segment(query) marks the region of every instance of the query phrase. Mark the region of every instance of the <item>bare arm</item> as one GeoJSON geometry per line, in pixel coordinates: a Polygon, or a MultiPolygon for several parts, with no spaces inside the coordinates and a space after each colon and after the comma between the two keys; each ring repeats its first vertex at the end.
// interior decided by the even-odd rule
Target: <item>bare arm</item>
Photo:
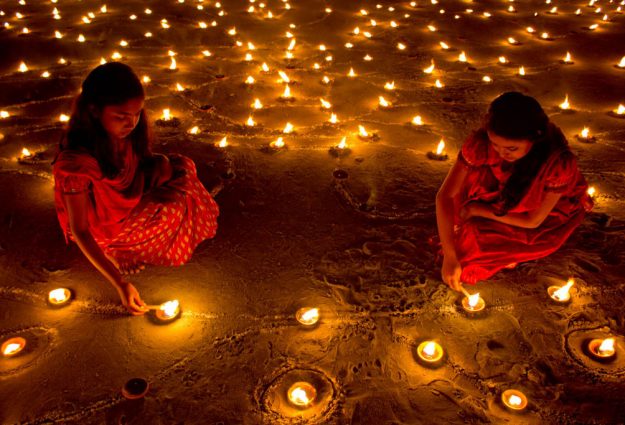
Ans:
{"type": "Polygon", "coordinates": [[[132,284],[125,282],[117,268],[106,256],[94,239],[89,230],[88,223],[88,209],[90,200],[88,196],[88,191],[69,194],[63,194],[68,213],[69,223],[72,234],[77,244],[83,253],[87,258],[96,268],[111,284],[117,291],[123,303],[132,314],[141,314],[146,311],[141,307],[142,302],[137,291],[132,284]]]}
{"type": "Polygon", "coordinates": [[[449,285],[452,289],[459,291],[461,288],[460,278],[462,270],[461,266],[457,258],[454,242],[454,232],[455,210],[454,198],[458,195],[464,180],[468,174],[467,169],[461,162],[457,161],[452,167],[437,194],[436,199],[436,214],[438,231],[444,256],[441,274],[443,281],[449,285]]]}

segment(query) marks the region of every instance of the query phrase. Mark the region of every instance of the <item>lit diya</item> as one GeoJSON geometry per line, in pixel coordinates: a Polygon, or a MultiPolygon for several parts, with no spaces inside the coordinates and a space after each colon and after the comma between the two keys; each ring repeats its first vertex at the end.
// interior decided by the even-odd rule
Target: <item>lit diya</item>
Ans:
{"type": "Polygon", "coordinates": [[[557,286],[550,286],[548,289],[548,293],[551,298],[555,301],[559,303],[566,303],[570,301],[571,297],[570,293],[570,289],[574,284],[574,279],[570,278],[567,282],[568,283],[561,287],[557,286]]]}
{"type": "Polygon", "coordinates": [[[2,344],[1,349],[3,355],[7,357],[11,357],[16,355],[24,349],[26,345],[26,340],[21,337],[14,337],[7,340],[2,344]]]}
{"type": "Polygon", "coordinates": [[[607,338],[605,339],[593,339],[589,341],[588,346],[588,351],[592,357],[598,360],[610,360],[614,358],[616,354],[615,338],[607,338]]]}
{"type": "Polygon", "coordinates": [[[179,118],[172,116],[171,112],[169,108],[164,108],[166,109],[163,109],[161,118],[160,118],[156,120],[156,124],[161,127],[178,127],[181,123],[179,118]]]}
{"type": "Polygon", "coordinates": [[[520,411],[525,409],[528,404],[528,400],[524,393],[518,390],[513,389],[509,389],[502,392],[501,399],[504,405],[508,408],[515,411],[520,411]]]}
{"type": "Polygon", "coordinates": [[[302,381],[294,383],[288,390],[287,393],[288,400],[295,406],[299,408],[305,408],[311,405],[317,396],[317,392],[314,386],[307,382],[302,381]]]}
{"type": "Polygon", "coordinates": [[[419,359],[429,364],[434,364],[440,361],[444,355],[444,351],[441,345],[434,341],[428,340],[420,343],[417,348],[417,354],[419,359]]]}
{"type": "Polygon", "coordinates": [[[368,131],[367,131],[365,127],[361,125],[358,126],[359,130],[358,137],[362,140],[371,140],[375,141],[379,140],[379,137],[377,133],[372,133],[368,131]]]}
{"type": "Polygon", "coordinates": [[[448,155],[444,152],[445,147],[445,143],[443,139],[441,139],[438,144],[437,147],[436,151],[432,152],[432,151],[427,153],[427,157],[430,159],[434,160],[443,161],[448,159],[448,155]]]}
{"type": "Polygon", "coordinates": [[[54,306],[60,306],[64,305],[70,301],[72,296],[72,292],[66,288],[58,288],[49,292],[48,297],[48,303],[54,306]]]}
{"type": "Polygon", "coordinates": [[[485,302],[483,298],[481,298],[479,293],[473,294],[473,295],[467,292],[466,289],[462,288],[462,292],[463,292],[465,296],[462,300],[461,304],[464,310],[471,313],[475,313],[484,310],[485,306],[485,302]]]}
{"type": "Polygon", "coordinates": [[[320,318],[320,313],[319,308],[303,307],[296,311],[295,316],[296,320],[301,324],[308,327],[317,324],[320,318]]]}
{"type": "Polygon", "coordinates": [[[282,137],[278,137],[275,141],[273,141],[269,144],[269,148],[273,149],[274,150],[280,150],[284,148],[285,148],[286,145],[282,137]]]}
{"type": "Polygon", "coordinates": [[[334,146],[329,149],[329,153],[334,156],[336,157],[340,157],[348,155],[351,151],[347,146],[346,139],[346,137],[343,137],[338,145],[334,146]]]}
{"type": "Polygon", "coordinates": [[[588,127],[584,127],[580,133],[575,136],[577,140],[578,140],[585,143],[594,143],[596,140],[596,138],[590,134],[590,130],[588,127]]]}
{"type": "Polygon", "coordinates": [[[148,309],[155,311],[155,316],[159,321],[164,322],[168,322],[172,321],[178,317],[181,312],[179,302],[178,300],[169,301],[157,306],[147,306],[148,309]]]}

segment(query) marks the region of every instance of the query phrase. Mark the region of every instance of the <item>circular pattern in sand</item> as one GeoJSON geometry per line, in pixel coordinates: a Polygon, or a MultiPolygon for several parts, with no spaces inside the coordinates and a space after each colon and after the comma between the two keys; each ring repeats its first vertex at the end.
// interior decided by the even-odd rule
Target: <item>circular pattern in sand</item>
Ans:
{"type": "Polygon", "coordinates": [[[337,384],[322,371],[310,368],[294,368],[286,370],[282,370],[270,378],[269,383],[263,385],[257,398],[262,412],[267,416],[266,420],[271,423],[286,423],[290,424],[303,423],[325,423],[337,409],[339,393],[337,389],[337,384]],[[289,401],[287,394],[292,385],[299,382],[306,382],[312,385],[316,391],[316,396],[313,402],[307,407],[299,407],[289,401]]]}
{"type": "Polygon", "coordinates": [[[18,330],[10,331],[6,331],[0,334],[0,343],[10,338],[19,337],[26,339],[26,344],[23,350],[14,356],[2,358],[0,362],[0,380],[5,379],[35,365],[40,359],[45,358],[50,350],[52,349],[55,330],[40,326],[35,326],[18,330]]]}
{"type": "Polygon", "coordinates": [[[575,330],[566,335],[566,347],[568,355],[572,357],[577,364],[597,374],[613,376],[621,375],[625,375],[625,337],[614,333],[604,327],[599,328],[575,330]],[[599,338],[604,339],[610,337],[615,338],[616,355],[610,360],[602,361],[591,358],[588,354],[587,344],[593,339],[599,338]]]}

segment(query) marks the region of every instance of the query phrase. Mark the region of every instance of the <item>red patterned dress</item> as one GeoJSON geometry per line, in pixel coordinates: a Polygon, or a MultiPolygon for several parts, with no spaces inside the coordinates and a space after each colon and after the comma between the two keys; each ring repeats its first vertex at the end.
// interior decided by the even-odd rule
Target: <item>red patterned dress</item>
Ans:
{"type": "Polygon", "coordinates": [[[91,200],[88,212],[89,231],[106,255],[114,259],[121,267],[130,267],[141,264],[166,265],[181,265],[188,261],[197,245],[206,239],[215,237],[219,207],[198,179],[193,161],[183,155],[168,155],[174,172],[172,178],[162,186],[151,188],[145,186],[146,176],[139,166],[139,160],[128,143],[123,154],[124,166],[119,174],[111,179],[104,177],[95,158],[88,153],[74,150],[61,151],[54,164],[53,171],[55,182],[55,202],[58,218],[67,241],[72,238],[63,194],[87,191],[91,200]]]}
{"type": "MultiPolygon", "coordinates": [[[[586,213],[592,209],[593,203],[587,192],[588,185],[578,169],[575,155],[567,147],[552,153],[540,170],[520,203],[508,211],[512,213],[523,213],[538,209],[547,192],[556,192],[561,194],[559,201],[540,226],[533,229],[518,227],[479,217],[472,218],[463,222],[456,216],[455,248],[462,267],[461,282],[473,284],[489,278],[508,265],[542,258],[556,251],[568,238],[574,230],[582,221],[586,213]]],[[[468,201],[480,201],[493,204],[497,208],[500,194],[510,173],[506,168],[503,160],[494,149],[486,137],[477,132],[464,143],[457,159],[468,169],[468,174],[456,202],[456,212],[460,210],[468,201]]]]}

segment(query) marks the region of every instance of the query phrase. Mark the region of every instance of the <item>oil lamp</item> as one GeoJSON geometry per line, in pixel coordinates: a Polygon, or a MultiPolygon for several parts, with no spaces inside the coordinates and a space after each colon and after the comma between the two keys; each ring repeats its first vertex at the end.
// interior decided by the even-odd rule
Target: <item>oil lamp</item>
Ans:
{"type": "Polygon", "coordinates": [[[463,50],[459,55],[458,60],[458,61],[463,62],[463,63],[468,61],[466,54],[463,50]]]}
{"type": "Polygon", "coordinates": [[[331,103],[323,99],[320,99],[322,109],[330,109],[332,107],[331,103]]]}
{"type": "Polygon", "coordinates": [[[587,143],[592,143],[596,141],[596,138],[590,134],[590,130],[588,127],[584,127],[576,137],[579,141],[587,143]]]}
{"type": "Polygon", "coordinates": [[[0,118],[5,119],[9,117],[10,117],[10,116],[9,112],[5,110],[1,110],[0,113],[0,118]]]}
{"type": "Polygon", "coordinates": [[[350,68],[349,72],[348,72],[347,76],[352,78],[356,76],[356,74],[353,69],[354,68],[350,68]]]}
{"type": "Polygon", "coordinates": [[[285,147],[285,142],[284,142],[282,137],[278,137],[276,140],[271,142],[269,146],[273,149],[276,150],[277,150],[281,149],[285,147]]]}
{"type": "Polygon", "coordinates": [[[424,125],[423,121],[421,116],[417,115],[413,117],[411,121],[411,124],[416,126],[420,126],[424,125]]]}
{"type": "Polygon", "coordinates": [[[486,75],[482,77],[482,81],[488,83],[492,82],[492,78],[490,76],[486,75]]]}
{"type": "Polygon", "coordinates": [[[63,34],[57,30],[56,32],[55,30],[54,36],[55,34],[55,38],[59,39],[63,38],[63,34]]]}
{"type": "Polygon", "coordinates": [[[444,85],[438,78],[435,82],[434,86],[438,88],[443,88],[444,86],[444,85]]]}
{"type": "Polygon", "coordinates": [[[449,45],[446,43],[442,41],[440,42],[439,43],[439,44],[443,50],[447,50],[449,49],[449,45]]]}
{"type": "Polygon", "coordinates": [[[176,117],[172,116],[171,112],[169,108],[164,108],[166,109],[163,109],[161,118],[160,118],[156,120],[156,124],[162,127],[176,127],[180,125],[180,120],[176,117]]]}
{"type": "Polygon", "coordinates": [[[548,293],[551,298],[555,301],[559,303],[566,303],[570,301],[571,297],[570,293],[570,289],[574,284],[574,279],[570,278],[565,285],[561,287],[557,286],[550,286],[548,289],[548,293]]]}
{"type": "Polygon", "coordinates": [[[592,198],[594,198],[596,195],[596,188],[594,186],[590,186],[587,190],[587,194],[592,198]]]}
{"type": "Polygon", "coordinates": [[[305,326],[312,326],[318,323],[320,316],[319,308],[303,307],[296,311],[295,316],[296,320],[301,324],[305,326]]]}
{"type": "Polygon", "coordinates": [[[146,306],[151,310],[155,310],[155,315],[157,319],[163,322],[168,322],[174,320],[180,315],[179,300],[172,300],[164,303],[159,306],[146,306]]]}
{"type": "Polygon", "coordinates": [[[378,101],[380,107],[383,108],[388,108],[392,105],[382,96],[379,96],[378,101]]]}
{"type": "Polygon", "coordinates": [[[361,140],[379,140],[379,136],[375,133],[371,133],[366,130],[364,126],[360,125],[358,127],[359,131],[358,136],[361,140]]]}
{"type": "Polygon", "coordinates": [[[543,32],[542,34],[541,32],[540,38],[544,40],[549,40],[550,38],[549,34],[547,32],[543,32]]]}
{"type": "Polygon", "coordinates": [[[464,310],[471,313],[475,313],[484,310],[485,307],[485,303],[484,299],[480,297],[479,293],[473,294],[474,295],[469,294],[465,289],[463,292],[466,296],[463,298],[461,303],[464,310]]]}
{"type": "Polygon", "coordinates": [[[269,72],[270,70],[267,64],[265,63],[264,62],[261,66],[261,70],[264,72],[269,72]]]}
{"type": "Polygon", "coordinates": [[[24,349],[26,345],[26,340],[21,337],[14,337],[4,341],[1,347],[2,354],[6,357],[11,357],[16,355],[24,349]]]}
{"type": "Polygon", "coordinates": [[[384,86],[385,89],[388,90],[393,90],[395,89],[395,85],[394,81],[390,82],[386,82],[384,86]]]}
{"type": "Polygon", "coordinates": [[[247,118],[246,125],[252,127],[256,125],[256,123],[251,115],[247,118]]]}
{"type": "Polygon", "coordinates": [[[508,37],[507,41],[508,41],[509,44],[514,45],[518,45],[519,43],[516,39],[512,37],[508,37]]]}
{"type": "Polygon", "coordinates": [[[445,147],[445,143],[443,139],[441,139],[438,144],[435,152],[431,151],[427,153],[427,157],[430,159],[441,161],[448,159],[448,155],[444,152],[445,147]]]}
{"type": "Polygon", "coordinates": [[[623,56],[618,64],[616,65],[618,68],[625,69],[625,56],[623,56]]]}
{"type": "Polygon", "coordinates": [[[24,147],[21,152],[21,156],[20,159],[29,159],[34,157],[33,153],[31,153],[28,149],[24,147]]]}
{"type": "Polygon", "coordinates": [[[504,64],[508,63],[508,61],[506,57],[504,56],[500,56],[498,57],[498,61],[500,64],[504,64]]]}
{"type": "Polygon", "coordinates": [[[431,63],[431,65],[423,70],[423,72],[427,74],[431,74],[434,71],[435,67],[434,61],[432,58],[431,63]]]}
{"type": "Polygon", "coordinates": [[[195,135],[199,133],[199,127],[197,126],[195,126],[188,130],[189,135],[190,134],[195,135]]]}
{"type": "Polygon", "coordinates": [[[625,115],[625,105],[621,104],[620,103],[616,110],[612,111],[617,115],[621,116],[625,115]]]}
{"type": "Polygon", "coordinates": [[[222,148],[226,148],[228,146],[227,137],[228,136],[224,136],[217,144],[217,147],[222,148]]]}
{"type": "Polygon", "coordinates": [[[277,71],[281,78],[282,79],[278,80],[278,83],[290,83],[291,81],[287,74],[286,73],[282,71],[277,71]]]}
{"type": "Polygon", "coordinates": [[[524,66],[521,66],[518,71],[518,73],[520,76],[524,76],[526,75],[525,71],[524,66]]]}
{"type": "Polygon", "coordinates": [[[203,56],[205,57],[209,57],[213,54],[208,50],[203,50],[202,53],[203,56]]]}
{"type": "Polygon", "coordinates": [[[86,39],[84,35],[80,34],[78,38],[77,37],[77,41],[82,43],[86,41],[86,39]]]}
{"type": "Polygon", "coordinates": [[[285,100],[293,100],[293,97],[292,97],[289,85],[287,84],[284,91],[280,97],[280,99],[285,100]]]}
{"type": "Polygon", "coordinates": [[[559,108],[562,110],[569,110],[570,108],[570,104],[568,99],[568,95],[569,94],[565,95],[565,99],[560,105],[559,103],[559,108]]]}
{"type": "Polygon", "coordinates": [[[170,71],[174,71],[177,70],[177,64],[176,59],[172,56],[171,55],[169,69],[170,71]]]}
{"type": "Polygon", "coordinates": [[[301,381],[295,383],[289,388],[287,392],[287,396],[290,402],[295,406],[299,408],[305,408],[309,406],[315,399],[317,394],[315,387],[307,382],[301,381]]]}
{"type": "Polygon", "coordinates": [[[368,54],[366,55],[362,58],[366,61],[371,61],[373,58],[368,54]]]}
{"type": "Polygon", "coordinates": [[[70,290],[66,288],[58,288],[49,292],[48,297],[48,301],[51,305],[56,306],[61,306],[69,302],[71,299],[72,294],[70,290]]]}
{"type": "Polygon", "coordinates": [[[400,50],[404,50],[406,49],[406,45],[403,43],[399,42],[398,44],[397,42],[397,48],[400,50]]]}
{"type": "Polygon", "coordinates": [[[23,73],[28,71],[28,68],[25,62],[21,62],[20,67],[19,65],[18,71],[23,73]]]}
{"type": "Polygon", "coordinates": [[[255,79],[251,76],[247,76],[246,81],[245,79],[245,84],[252,85],[255,83],[255,79]]]}
{"type": "Polygon", "coordinates": [[[331,113],[331,115],[329,119],[328,120],[329,123],[334,124],[338,123],[339,120],[338,119],[337,115],[335,113],[331,113]]]}
{"type": "Polygon", "coordinates": [[[567,64],[573,64],[572,58],[570,52],[567,52],[566,55],[562,61],[562,63],[567,64]]]}
{"type": "Polygon", "coordinates": [[[329,150],[329,152],[332,156],[339,157],[347,156],[352,151],[347,147],[346,138],[347,137],[343,137],[338,145],[334,146],[332,146],[329,150]]]}
{"type": "Polygon", "coordinates": [[[287,122],[283,130],[284,135],[285,134],[289,134],[293,132],[294,131],[294,127],[291,123],[287,122]]]}
{"type": "Polygon", "coordinates": [[[428,340],[422,342],[418,345],[417,352],[419,359],[429,364],[437,363],[442,359],[444,352],[442,346],[436,342],[428,340]]]}
{"type": "Polygon", "coordinates": [[[513,389],[509,389],[502,392],[501,399],[504,405],[508,408],[515,411],[520,411],[526,408],[528,403],[527,397],[521,391],[513,389]]]}
{"type": "Polygon", "coordinates": [[[615,338],[607,338],[605,339],[592,339],[588,344],[588,351],[592,357],[598,360],[609,360],[615,357],[616,353],[615,342],[615,338]]]}
{"type": "Polygon", "coordinates": [[[261,102],[257,97],[252,105],[252,107],[255,109],[261,109],[263,108],[263,104],[261,102]]]}

